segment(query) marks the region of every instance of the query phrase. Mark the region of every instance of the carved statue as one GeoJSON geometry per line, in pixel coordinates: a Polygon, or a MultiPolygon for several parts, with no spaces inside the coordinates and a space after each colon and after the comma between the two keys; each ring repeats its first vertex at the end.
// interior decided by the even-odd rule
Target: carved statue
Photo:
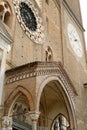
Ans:
{"type": "Polygon", "coordinates": [[[52,52],[49,46],[46,48],[45,54],[46,52],[46,61],[51,61],[52,59],[52,52]]]}

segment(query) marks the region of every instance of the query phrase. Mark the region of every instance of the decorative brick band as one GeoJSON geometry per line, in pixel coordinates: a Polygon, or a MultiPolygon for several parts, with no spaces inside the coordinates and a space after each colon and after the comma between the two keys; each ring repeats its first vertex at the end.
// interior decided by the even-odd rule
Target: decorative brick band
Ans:
{"type": "Polygon", "coordinates": [[[70,86],[66,88],[68,89],[69,87],[69,91],[72,91],[72,88],[75,95],[77,94],[75,89],[71,81],[66,72],[63,68],[62,64],[59,62],[33,62],[19,67],[17,67],[11,70],[8,70],[6,73],[6,79],[5,83],[8,84],[9,84],[25,79],[33,77],[49,75],[52,76],[50,75],[54,75],[58,76],[65,85],[66,86],[70,86]]]}

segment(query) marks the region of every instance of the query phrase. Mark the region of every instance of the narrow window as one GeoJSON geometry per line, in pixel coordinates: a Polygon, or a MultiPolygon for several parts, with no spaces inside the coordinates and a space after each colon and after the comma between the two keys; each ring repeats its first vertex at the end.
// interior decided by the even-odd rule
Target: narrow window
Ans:
{"type": "Polygon", "coordinates": [[[11,9],[8,3],[9,2],[3,1],[0,3],[0,17],[1,21],[7,25],[8,26],[10,26],[9,20],[10,20],[11,13],[11,9]]]}

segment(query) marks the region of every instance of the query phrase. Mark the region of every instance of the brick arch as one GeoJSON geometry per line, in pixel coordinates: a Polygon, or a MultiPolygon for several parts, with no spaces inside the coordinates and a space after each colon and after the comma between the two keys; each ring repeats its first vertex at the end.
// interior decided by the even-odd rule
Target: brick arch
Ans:
{"type": "Polygon", "coordinates": [[[21,93],[24,94],[28,101],[28,104],[30,108],[30,110],[33,110],[34,109],[34,105],[33,98],[31,94],[27,89],[22,86],[17,86],[8,97],[6,101],[5,100],[5,105],[4,114],[7,115],[8,115],[11,105],[15,99],[19,97],[21,93]]]}
{"type": "Polygon", "coordinates": [[[72,95],[74,95],[72,90],[70,90],[70,86],[68,86],[67,81],[68,80],[64,81],[63,77],[59,76],[58,76],[52,75],[54,76],[48,76],[48,78],[44,79],[44,80],[40,85],[38,91],[37,89],[37,94],[36,103],[37,101],[36,107],[36,111],[39,111],[39,107],[41,95],[45,86],[50,82],[55,81],[57,81],[55,82],[60,84],[60,88],[62,88],[60,90],[62,93],[64,97],[66,105],[68,110],[70,121],[71,129],[72,129],[76,130],[77,128],[76,118],[75,114],[74,101],[72,98],[72,95]]]}

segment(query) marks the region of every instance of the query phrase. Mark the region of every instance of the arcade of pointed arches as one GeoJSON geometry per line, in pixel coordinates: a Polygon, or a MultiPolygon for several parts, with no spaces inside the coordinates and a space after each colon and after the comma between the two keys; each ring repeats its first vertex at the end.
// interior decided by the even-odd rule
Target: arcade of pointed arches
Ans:
{"type": "MultiPolygon", "coordinates": [[[[62,116],[65,121],[66,122],[67,122],[67,128],[70,127],[72,128],[70,129],[76,129],[76,124],[75,115],[74,111],[73,102],[72,102],[68,92],[66,91],[68,90],[64,90],[65,88],[62,83],[61,81],[59,81],[58,77],[54,76],[55,77],[49,76],[49,77],[45,79],[43,83],[41,83],[40,87],[38,89],[37,93],[37,97],[35,101],[36,103],[37,101],[36,106],[34,106],[34,102],[32,96],[29,91],[24,88],[21,86],[17,87],[15,90],[10,96],[7,101],[7,103],[5,103],[5,109],[8,105],[9,101],[12,103],[10,104],[8,110],[4,113],[7,114],[9,113],[10,116],[11,109],[16,110],[16,114],[20,114],[18,113],[19,107],[20,107],[22,111],[22,114],[27,113],[30,111],[34,110],[39,111],[40,107],[40,104],[41,96],[43,92],[44,87],[50,82],[55,81],[56,85],[58,81],[59,82],[60,82],[61,86],[60,84],[61,88],[59,89],[61,90],[65,100],[68,111],[70,121],[67,121],[66,119],[64,115],[64,117],[62,116]],[[18,102],[17,98],[21,96],[19,95],[24,95],[21,97],[25,96],[26,98],[25,100],[29,101],[25,104],[28,104],[24,106],[24,108],[23,110],[22,103],[18,103],[18,102]],[[14,97],[17,97],[15,101],[14,97]],[[14,105],[12,105],[13,103],[14,101],[14,105]],[[64,92],[65,91],[67,92],[64,92]]],[[[24,116],[20,116],[20,117],[22,121],[25,120],[26,117],[24,116]]],[[[42,117],[40,115],[40,117],[42,121],[42,117]]],[[[53,122],[52,129],[53,130],[53,126],[54,124],[53,122]]],[[[16,115],[15,120],[17,117],[16,115]]],[[[42,124],[44,124],[43,122],[42,124]]],[[[40,122],[40,119],[39,120],[40,122]]]]}

